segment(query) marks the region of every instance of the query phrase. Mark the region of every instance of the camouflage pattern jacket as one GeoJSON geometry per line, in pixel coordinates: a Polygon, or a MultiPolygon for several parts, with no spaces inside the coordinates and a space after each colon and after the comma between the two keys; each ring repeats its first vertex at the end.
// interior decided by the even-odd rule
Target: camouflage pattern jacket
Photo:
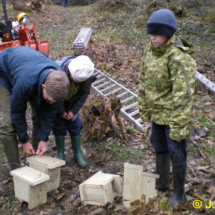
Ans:
{"type": "Polygon", "coordinates": [[[139,94],[138,99],[140,115],[143,121],[150,120],[160,125],[170,125],[170,138],[177,141],[184,139],[186,136],[186,130],[192,105],[192,96],[194,92],[195,84],[196,61],[189,55],[193,53],[194,49],[192,45],[185,41],[173,36],[169,41],[160,47],[155,47],[150,43],[148,47],[145,50],[144,55],[141,60],[140,75],[139,79],[140,83],[139,88],[139,94]]]}

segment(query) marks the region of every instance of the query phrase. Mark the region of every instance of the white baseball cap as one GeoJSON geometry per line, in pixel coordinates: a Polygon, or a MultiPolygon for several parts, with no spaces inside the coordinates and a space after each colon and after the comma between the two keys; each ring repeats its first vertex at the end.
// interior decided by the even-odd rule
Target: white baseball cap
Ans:
{"type": "Polygon", "coordinates": [[[91,76],[93,75],[94,68],[94,64],[90,59],[88,56],[82,55],[77,57],[73,59],[72,59],[68,66],[70,73],[75,82],[82,82],[86,80],[91,76]]]}

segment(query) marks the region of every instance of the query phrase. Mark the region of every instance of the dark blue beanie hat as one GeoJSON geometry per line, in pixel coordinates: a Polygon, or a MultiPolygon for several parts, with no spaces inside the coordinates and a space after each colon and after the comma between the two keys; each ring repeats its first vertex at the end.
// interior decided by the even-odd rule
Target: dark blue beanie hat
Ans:
{"type": "Polygon", "coordinates": [[[169,38],[173,36],[177,29],[176,19],[175,16],[170,10],[166,9],[160,9],[160,10],[153,12],[149,19],[147,23],[147,32],[148,34],[152,34],[167,35],[169,38]]]}

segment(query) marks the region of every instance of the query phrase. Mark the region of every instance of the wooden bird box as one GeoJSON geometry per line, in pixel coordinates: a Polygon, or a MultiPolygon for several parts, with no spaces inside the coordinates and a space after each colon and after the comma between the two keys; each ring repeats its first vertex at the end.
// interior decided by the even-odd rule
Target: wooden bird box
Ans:
{"type": "Polygon", "coordinates": [[[49,157],[51,156],[40,155],[37,155],[29,157],[27,159],[28,163],[29,161],[29,166],[33,168],[50,176],[50,181],[46,183],[46,187],[48,191],[51,191],[58,188],[60,183],[61,167],[61,166],[65,165],[65,161],[57,158],[49,157]]]}
{"type": "Polygon", "coordinates": [[[124,166],[124,176],[123,197],[123,204],[126,208],[130,208],[130,203],[141,198],[144,193],[146,197],[146,203],[148,202],[149,198],[157,195],[157,191],[155,189],[155,182],[156,178],[159,178],[159,175],[156,174],[143,172],[143,166],[139,165],[135,165],[127,163],[125,163],[124,166]]]}
{"type": "Polygon", "coordinates": [[[47,191],[45,187],[46,183],[50,178],[49,176],[34,169],[30,167],[23,167],[18,169],[17,169],[10,172],[10,173],[13,177],[14,186],[15,194],[16,197],[24,201],[28,202],[28,209],[32,209],[38,206],[47,202],[47,191]]]}
{"type": "Polygon", "coordinates": [[[118,196],[122,196],[122,181],[120,176],[112,174],[103,173],[100,171],[94,175],[80,185],[79,185],[81,200],[86,206],[87,204],[94,205],[104,205],[108,202],[112,203],[113,202],[115,197],[118,196]]]}

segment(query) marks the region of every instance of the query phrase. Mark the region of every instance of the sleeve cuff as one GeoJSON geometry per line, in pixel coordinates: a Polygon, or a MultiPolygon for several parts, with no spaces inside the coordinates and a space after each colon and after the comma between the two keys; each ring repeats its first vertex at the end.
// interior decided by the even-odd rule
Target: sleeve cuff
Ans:
{"type": "Polygon", "coordinates": [[[38,139],[43,141],[46,142],[48,141],[48,135],[44,134],[40,132],[39,131],[38,138],[38,139]]]}

